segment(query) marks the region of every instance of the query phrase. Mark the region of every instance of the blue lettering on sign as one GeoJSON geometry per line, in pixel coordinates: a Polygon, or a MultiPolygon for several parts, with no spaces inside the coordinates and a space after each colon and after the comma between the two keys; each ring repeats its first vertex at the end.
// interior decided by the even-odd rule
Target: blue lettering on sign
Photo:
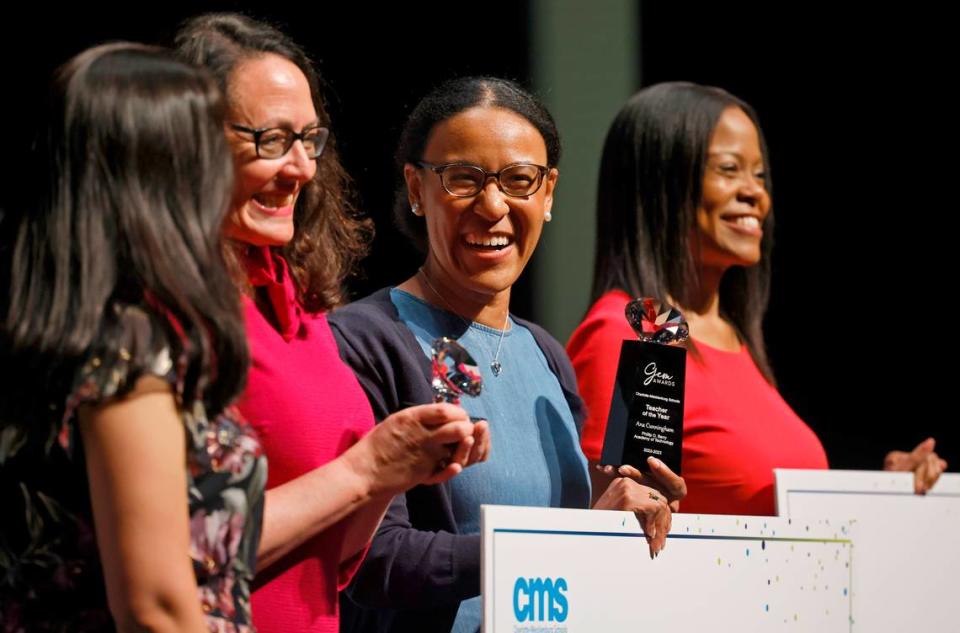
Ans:
{"type": "Polygon", "coordinates": [[[556,579],[544,578],[528,578],[518,577],[515,583],[513,593],[513,607],[516,620],[520,622],[546,621],[555,622],[564,622],[568,616],[567,581],[561,577],[556,579]]]}

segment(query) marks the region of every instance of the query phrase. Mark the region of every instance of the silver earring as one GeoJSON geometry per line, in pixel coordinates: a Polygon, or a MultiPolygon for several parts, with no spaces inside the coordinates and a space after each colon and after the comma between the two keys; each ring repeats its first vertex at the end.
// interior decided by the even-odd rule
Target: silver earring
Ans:
{"type": "Polygon", "coordinates": [[[419,217],[423,215],[423,214],[420,210],[419,204],[417,202],[413,202],[415,203],[412,203],[411,210],[414,215],[419,217]]]}
{"type": "Polygon", "coordinates": [[[546,222],[550,222],[552,219],[552,213],[549,211],[547,211],[544,216],[545,223],[546,222]]]}

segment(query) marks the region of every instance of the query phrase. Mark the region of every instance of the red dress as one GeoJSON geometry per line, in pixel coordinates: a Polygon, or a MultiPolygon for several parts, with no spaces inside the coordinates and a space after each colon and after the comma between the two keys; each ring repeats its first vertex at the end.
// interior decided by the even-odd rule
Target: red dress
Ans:
{"type": "MultiPolygon", "coordinates": [[[[264,314],[252,300],[245,299],[244,312],[252,359],[247,386],[238,406],[257,431],[269,460],[268,490],[304,474],[338,457],[372,428],[375,421],[367,399],[352,371],[342,362],[325,314],[309,314],[299,305],[285,262],[264,249],[255,252],[247,262],[250,284],[266,290],[273,314],[264,314]]],[[[258,570],[252,599],[254,623],[259,633],[318,632],[337,632],[339,627],[338,593],[349,581],[362,560],[362,554],[342,565],[339,560],[345,530],[342,522],[325,530],[264,570],[258,570]]]]}
{"type": "MultiPolygon", "coordinates": [[[[688,487],[688,495],[681,503],[681,511],[691,513],[773,515],[775,511],[773,468],[823,469],[828,467],[824,449],[815,434],[796,414],[760,373],[745,346],[738,352],[725,352],[697,341],[701,361],[688,353],[685,386],[682,473],[688,487]]],[[[624,316],[624,309],[630,297],[622,291],[610,291],[596,302],[571,337],[567,348],[576,372],[579,390],[589,410],[581,441],[584,452],[591,461],[599,461],[622,339],[637,339],[624,316]]]]}

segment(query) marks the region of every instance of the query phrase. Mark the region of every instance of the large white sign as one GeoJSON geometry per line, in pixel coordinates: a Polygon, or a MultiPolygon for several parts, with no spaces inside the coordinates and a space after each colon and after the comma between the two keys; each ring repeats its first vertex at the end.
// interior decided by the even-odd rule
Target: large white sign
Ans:
{"type": "Polygon", "coordinates": [[[817,470],[775,470],[778,513],[796,522],[806,517],[827,516],[855,520],[856,540],[854,549],[853,608],[855,630],[873,633],[901,633],[907,631],[960,631],[960,601],[958,597],[960,566],[960,474],[944,474],[931,492],[924,496],[914,495],[912,473],[817,470]]]}
{"type": "Polygon", "coordinates": [[[593,633],[611,631],[734,631],[738,633],[781,631],[849,632],[851,628],[851,531],[848,526],[824,520],[804,522],[780,518],[677,514],[665,550],[653,561],[634,515],[625,512],[482,506],[484,633],[593,633]]]}

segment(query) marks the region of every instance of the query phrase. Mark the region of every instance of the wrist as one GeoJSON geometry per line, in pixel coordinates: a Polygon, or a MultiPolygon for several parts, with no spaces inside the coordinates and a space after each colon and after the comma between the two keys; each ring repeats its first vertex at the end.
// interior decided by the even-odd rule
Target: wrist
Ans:
{"type": "Polygon", "coordinates": [[[357,494],[364,502],[385,492],[378,489],[379,479],[376,475],[376,458],[372,453],[369,440],[365,437],[342,454],[344,476],[349,483],[350,489],[355,490],[357,494]]]}

